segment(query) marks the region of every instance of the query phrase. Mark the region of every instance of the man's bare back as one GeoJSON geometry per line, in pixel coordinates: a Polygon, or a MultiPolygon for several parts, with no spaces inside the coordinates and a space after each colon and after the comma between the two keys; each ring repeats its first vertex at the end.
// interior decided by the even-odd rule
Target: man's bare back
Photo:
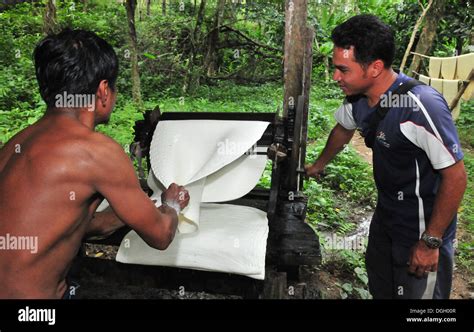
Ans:
{"type": "Polygon", "coordinates": [[[34,53],[36,74],[41,95],[47,106],[45,115],[36,123],[17,134],[0,151],[0,272],[0,298],[62,298],[67,289],[66,275],[85,235],[107,235],[126,224],[136,231],[148,245],[158,249],[165,249],[173,239],[177,226],[177,213],[189,203],[189,195],[185,188],[172,183],[162,195],[163,205],[157,208],[142,190],[131,162],[119,144],[106,136],[94,131],[96,124],[107,123],[114,107],[117,94],[115,84],[118,73],[118,59],[112,46],[92,32],[67,29],[55,35],[49,35],[39,42],[34,53]],[[111,210],[104,213],[94,213],[103,198],[108,200],[111,210]],[[73,105],[60,100],[66,95],[74,101],[73,105]],[[23,245],[26,239],[35,245],[33,249],[23,245]]]}
{"type": "Polygon", "coordinates": [[[118,216],[142,233],[155,246],[160,247],[159,238],[151,238],[161,231],[149,229],[150,218],[157,214],[157,209],[141,190],[129,159],[118,144],[109,138],[93,131],[75,119],[63,114],[55,114],[46,116],[34,125],[27,128],[15,136],[0,152],[0,234],[16,237],[36,237],[38,247],[36,253],[26,249],[18,250],[0,250],[0,298],[61,298],[67,289],[65,278],[72,261],[88,228],[95,210],[104,197],[99,192],[104,192],[118,216]]]}
{"type": "Polygon", "coordinates": [[[3,272],[0,276],[0,283],[4,286],[0,290],[0,297],[60,297],[66,290],[65,278],[66,270],[78,250],[87,225],[85,221],[90,219],[101,199],[99,195],[95,195],[90,170],[92,165],[93,139],[100,141],[100,137],[70,118],[64,116],[51,119],[44,119],[16,135],[0,152],[0,198],[2,205],[0,212],[0,234],[10,234],[10,236],[33,236],[37,238],[38,252],[33,254],[28,250],[0,250],[0,268],[3,272]]]}

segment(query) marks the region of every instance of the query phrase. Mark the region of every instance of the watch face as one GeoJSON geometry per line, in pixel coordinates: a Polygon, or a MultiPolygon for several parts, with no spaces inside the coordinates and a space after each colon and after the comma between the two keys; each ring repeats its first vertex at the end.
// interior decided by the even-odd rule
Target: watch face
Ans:
{"type": "Polygon", "coordinates": [[[428,247],[433,248],[439,248],[442,244],[442,239],[441,239],[427,235],[428,234],[423,234],[422,239],[425,242],[428,247]]]}

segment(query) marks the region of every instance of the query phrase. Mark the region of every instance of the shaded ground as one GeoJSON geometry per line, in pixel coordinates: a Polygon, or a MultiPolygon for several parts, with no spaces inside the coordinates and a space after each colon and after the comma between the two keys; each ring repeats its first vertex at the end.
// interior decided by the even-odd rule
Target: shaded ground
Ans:
{"type": "MultiPolygon", "coordinates": [[[[77,293],[79,298],[86,299],[230,299],[263,298],[265,282],[244,277],[226,274],[177,269],[154,267],[138,267],[131,265],[117,264],[114,260],[118,247],[93,244],[86,244],[84,254],[92,259],[81,260],[80,266],[76,266],[74,279],[81,285],[77,293]],[[178,276],[180,280],[176,284],[169,280],[168,272],[172,272],[172,276],[178,276]]],[[[328,279],[323,271],[316,267],[301,267],[299,280],[292,280],[290,275],[288,283],[284,285],[284,297],[288,299],[307,299],[338,298],[337,293],[328,295],[332,289],[328,290],[321,279],[328,279]]],[[[273,274],[280,272],[269,271],[273,274]]]]}

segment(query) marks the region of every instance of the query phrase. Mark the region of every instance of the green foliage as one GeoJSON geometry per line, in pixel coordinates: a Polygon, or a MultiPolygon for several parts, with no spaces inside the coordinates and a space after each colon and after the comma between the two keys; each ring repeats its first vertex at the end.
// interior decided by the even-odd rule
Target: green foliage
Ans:
{"type": "MultiPolygon", "coordinates": [[[[260,84],[251,83],[262,78],[282,77],[282,53],[285,19],[281,0],[247,1],[246,6],[227,2],[223,22],[264,46],[258,47],[233,32],[220,32],[215,76],[228,77],[224,80],[208,78],[204,62],[207,49],[207,38],[213,26],[217,1],[208,1],[201,27],[194,34],[197,12],[192,1],[184,1],[184,8],[176,1],[168,1],[167,16],[161,15],[161,2],[152,2],[151,16],[136,14],[139,67],[141,75],[141,88],[145,109],[152,109],[159,105],[162,112],[275,112],[282,107],[283,91],[281,82],[260,84]],[[182,88],[189,83],[187,91],[182,88]]],[[[418,1],[393,0],[327,1],[309,1],[308,23],[315,28],[318,47],[314,43],[313,78],[309,112],[307,162],[313,162],[324,146],[327,136],[335,123],[333,113],[339,106],[344,96],[334,82],[323,83],[320,77],[326,68],[323,59],[331,56],[332,44],[329,36],[335,26],[354,14],[361,13],[374,13],[395,29],[397,50],[395,64],[400,63],[415,23],[421,11],[418,1]]],[[[43,36],[43,5],[26,2],[9,8],[0,14],[0,141],[4,143],[19,131],[38,120],[44,112],[45,106],[38,91],[32,58],[34,47],[43,36]]],[[[98,130],[117,140],[127,152],[133,137],[133,124],[143,116],[131,100],[131,61],[126,12],[124,6],[114,1],[89,0],[85,9],[82,1],[56,1],[59,28],[81,28],[93,31],[113,45],[119,57],[120,69],[117,82],[119,94],[116,107],[109,124],[99,126],[98,130]]],[[[309,198],[307,220],[315,228],[329,230],[342,235],[352,232],[356,226],[351,220],[353,204],[374,206],[376,195],[371,169],[350,146],[337,156],[326,170],[327,176],[318,182],[311,180],[305,182],[304,191],[309,198]]],[[[440,55],[451,55],[456,47],[466,49],[472,24],[472,15],[458,1],[449,0],[445,18],[440,22],[433,52],[440,55]]],[[[368,298],[367,281],[362,252],[342,251],[338,257],[341,269],[349,272],[355,282],[339,284],[342,297],[368,298]]],[[[466,230],[466,241],[459,243],[457,256],[461,264],[472,270],[474,239],[474,188],[470,180],[459,215],[460,222],[466,230]]],[[[470,178],[474,178],[474,102],[463,103],[461,114],[457,124],[466,156],[464,160],[470,178]]],[[[271,163],[268,164],[258,185],[269,188],[271,179],[271,163]]]]}
{"type": "Polygon", "coordinates": [[[136,106],[131,101],[127,100],[127,101],[123,103],[121,102],[116,105],[110,119],[109,123],[106,125],[101,125],[97,126],[97,131],[101,132],[111,137],[119,143],[128,152],[128,148],[131,142],[133,142],[133,128],[135,121],[143,119],[142,114],[138,110],[136,106]]]}
{"type": "Polygon", "coordinates": [[[474,177],[474,151],[470,150],[470,151],[465,150],[464,164],[468,175],[468,182],[462,203],[458,214],[459,224],[462,229],[462,237],[458,237],[458,246],[456,252],[457,258],[457,262],[461,265],[466,268],[467,271],[474,271],[474,190],[474,183],[472,180],[474,177]]]}
{"type": "Polygon", "coordinates": [[[268,160],[264,171],[257,185],[258,186],[260,187],[269,189],[271,186],[271,180],[272,166],[272,162],[269,160],[268,160]]]}
{"type": "Polygon", "coordinates": [[[338,250],[337,255],[330,256],[324,263],[325,266],[334,266],[334,269],[338,271],[343,271],[348,274],[344,276],[343,280],[350,280],[343,283],[337,282],[334,284],[339,288],[339,292],[342,299],[352,298],[353,299],[371,299],[371,296],[368,290],[368,277],[365,265],[365,260],[364,256],[365,248],[361,250],[338,250]]]}
{"type": "Polygon", "coordinates": [[[467,102],[461,102],[461,112],[459,117],[456,122],[456,125],[459,132],[460,140],[461,138],[462,147],[473,149],[474,147],[474,100],[467,102]]]}
{"type": "Polygon", "coordinates": [[[474,271],[474,180],[474,118],[474,101],[461,103],[461,113],[456,123],[464,154],[464,163],[468,177],[468,181],[467,186],[461,206],[458,213],[459,223],[459,227],[463,229],[461,238],[459,238],[457,252],[456,250],[457,261],[461,266],[465,267],[467,271],[474,271]]]}
{"type": "Polygon", "coordinates": [[[466,2],[463,7],[462,1],[456,0],[447,0],[443,17],[439,23],[437,39],[434,45],[436,46],[433,53],[437,56],[451,56],[463,53],[469,53],[468,48],[470,44],[472,29],[474,22],[474,13],[472,9],[472,1],[469,6],[466,2]]]}

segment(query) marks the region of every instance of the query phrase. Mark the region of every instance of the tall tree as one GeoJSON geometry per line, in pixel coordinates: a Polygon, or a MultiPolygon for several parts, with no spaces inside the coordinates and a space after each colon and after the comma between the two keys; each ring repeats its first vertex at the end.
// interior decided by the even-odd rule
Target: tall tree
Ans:
{"type": "Polygon", "coordinates": [[[405,65],[411,50],[414,43],[415,38],[418,31],[419,27],[423,21],[423,20],[430,8],[433,2],[433,0],[429,0],[429,3],[424,7],[420,0],[419,4],[422,8],[422,12],[415,25],[409,42],[403,58],[400,67],[400,72],[403,72],[405,65]]]}
{"type": "Polygon", "coordinates": [[[219,30],[222,23],[225,7],[225,0],[219,0],[215,12],[213,24],[210,32],[208,37],[207,46],[207,50],[204,62],[204,67],[207,73],[207,76],[213,76],[217,69],[217,46],[219,39],[219,30]]]}
{"type": "Polygon", "coordinates": [[[137,43],[137,38],[135,26],[135,11],[137,4],[137,0],[127,0],[125,4],[127,13],[127,17],[129,30],[130,44],[131,48],[130,52],[131,58],[131,65],[132,87],[132,96],[134,101],[138,106],[141,110],[142,104],[141,96],[140,79],[138,64],[137,43]]]}
{"type": "Polygon", "coordinates": [[[295,0],[286,0],[285,20],[284,65],[284,93],[283,118],[288,119],[295,118],[292,149],[289,161],[289,167],[288,176],[286,180],[286,188],[292,191],[298,191],[302,188],[303,180],[302,175],[297,173],[297,169],[303,167],[305,158],[304,154],[307,134],[306,126],[309,106],[309,96],[311,83],[312,43],[314,36],[314,31],[307,27],[307,0],[293,1],[295,0]]]}
{"type": "Polygon", "coordinates": [[[200,78],[196,74],[194,68],[196,60],[195,59],[199,49],[198,45],[199,45],[200,38],[199,34],[204,17],[206,2],[206,0],[201,0],[196,19],[196,24],[194,30],[190,35],[191,45],[191,54],[189,60],[188,72],[185,81],[183,88],[183,92],[187,92],[190,86],[194,84],[199,84],[199,81],[195,80],[200,78]]]}
{"type": "Polygon", "coordinates": [[[56,11],[55,0],[48,0],[46,4],[46,5],[43,17],[43,30],[45,34],[52,34],[56,32],[57,26],[57,20],[56,11]]]}
{"type": "MultiPolygon", "coordinates": [[[[433,42],[436,36],[436,32],[439,22],[443,16],[446,5],[446,0],[434,0],[429,10],[426,15],[426,23],[423,28],[419,39],[416,48],[415,52],[421,54],[429,55],[433,42]]],[[[408,72],[410,76],[414,72],[418,72],[421,64],[421,58],[418,56],[414,56],[408,72]]]]}
{"type": "Polygon", "coordinates": [[[166,0],[162,0],[162,14],[165,15],[166,15],[166,0]]]}
{"type": "Polygon", "coordinates": [[[151,4],[151,0],[146,0],[146,10],[147,16],[150,16],[150,10],[151,4]]]}

